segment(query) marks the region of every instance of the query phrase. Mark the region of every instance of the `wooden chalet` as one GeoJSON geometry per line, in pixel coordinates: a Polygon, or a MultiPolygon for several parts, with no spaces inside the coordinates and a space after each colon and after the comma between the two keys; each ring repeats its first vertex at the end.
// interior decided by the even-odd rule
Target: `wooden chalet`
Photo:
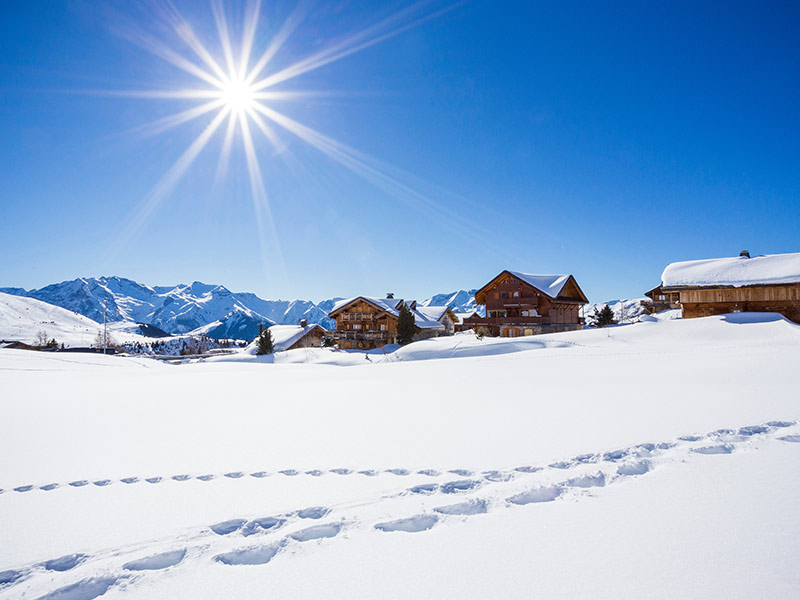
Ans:
{"type": "Polygon", "coordinates": [[[296,349],[300,348],[321,347],[323,339],[327,333],[324,328],[317,324],[309,324],[303,319],[299,325],[274,325],[269,328],[273,338],[273,347],[276,352],[296,349]]]}
{"type": "Polygon", "coordinates": [[[659,285],[643,294],[651,300],[642,304],[644,309],[647,314],[651,314],[667,310],[680,308],[679,293],[680,292],[665,290],[659,285]]]}
{"type": "Polygon", "coordinates": [[[585,324],[579,310],[588,300],[572,275],[535,275],[505,270],[476,292],[476,304],[485,305],[485,318],[476,314],[463,320],[463,327],[485,335],[500,337],[510,337],[582,329],[585,324]]]}
{"type": "Polygon", "coordinates": [[[391,297],[381,298],[360,296],[337,302],[329,314],[330,319],[336,319],[336,330],[327,332],[326,338],[336,343],[341,349],[374,349],[384,345],[397,343],[397,322],[400,307],[404,304],[410,309],[415,319],[416,331],[415,340],[453,334],[457,320],[452,310],[447,307],[417,307],[416,301],[407,301],[391,297]]]}
{"type": "Polygon", "coordinates": [[[795,322],[800,323],[800,253],[794,253],[756,256],[751,258],[748,251],[742,251],[738,257],[698,260],[670,263],[662,274],[662,284],[654,290],[662,290],[663,294],[677,295],[683,318],[692,318],[737,312],[776,312],[795,322]]]}

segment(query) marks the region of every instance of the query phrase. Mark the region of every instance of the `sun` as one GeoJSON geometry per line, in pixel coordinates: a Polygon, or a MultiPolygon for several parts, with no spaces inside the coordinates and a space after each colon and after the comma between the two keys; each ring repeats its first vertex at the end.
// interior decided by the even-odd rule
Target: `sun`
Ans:
{"type": "Polygon", "coordinates": [[[224,82],[220,89],[220,99],[224,102],[224,106],[233,111],[239,112],[251,110],[255,107],[256,102],[255,91],[245,80],[237,77],[233,77],[224,82]]]}

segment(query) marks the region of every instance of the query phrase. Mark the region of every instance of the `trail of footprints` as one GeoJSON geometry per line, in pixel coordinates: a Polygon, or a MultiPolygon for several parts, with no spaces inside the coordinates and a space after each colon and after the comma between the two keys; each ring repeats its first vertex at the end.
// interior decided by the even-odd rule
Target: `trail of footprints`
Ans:
{"type": "MultiPolygon", "coordinates": [[[[371,524],[371,528],[379,532],[423,533],[451,517],[463,518],[505,508],[550,502],[569,495],[580,496],[592,488],[601,488],[616,481],[646,474],[656,466],[654,459],[676,453],[704,455],[730,455],[738,445],[757,436],[773,435],[778,441],[800,444],[800,434],[780,435],[797,422],[771,421],[764,424],[732,429],[720,429],[704,435],[683,435],[671,442],[646,443],[601,453],[580,455],[568,460],[554,462],[544,467],[526,465],[507,470],[494,470],[477,473],[464,469],[415,471],[419,475],[441,478],[451,474],[460,478],[442,482],[421,483],[388,496],[382,496],[373,503],[418,496],[441,500],[430,511],[371,524]],[[462,501],[446,503],[446,499],[460,496],[462,501]]],[[[293,524],[323,520],[336,512],[329,507],[315,506],[280,515],[249,519],[232,519],[212,524],[190,535],[185,546],[153,554],[146,554],[122,563],[118,573],[96,573],[40,596],[40,600],[78,599],[93,600],[115,586],[124,587],[150,571],[159,571],[180,565],[190,555],[199,558],[211,553],[211,561],[226,566],[267,564],[291,545],[337,537],[345,529],[360,526],[358,518],[319,523],[295,529],[276,539],[273,534],[293,524]],[[226,551],[214,551],[210,538],[223,538],[228,542],[226,551]],[[261,543],[249,543],[260,538],[261,543]]],[[[107,559],[108,555],[95,557],[77,553],[45,561],[23,568],[0,571],[0,594],[43,574],[51,576],[87,568],[94,559],[107,559]]],[[[354,471],[343,467],[327,471],[282,470],[278,474],[291,477],[302,475],[319,477],[325,474],[377,476],[379,471],[354,471]]],[[[155,484],[165,480],[161,477],[129,477],[119,480],[125,484],[144,482],[155,484]]],[[[111,479],[97,481],[79,480],[66,484],[74,487],[111,485],[111,479]]],[[[114,551],[110,556],[137,555],[147,551],[147,546],[114,551]]],[[[411,475],[411,471],[404,469],[390,469],[385,472],[401,477],[411,475]]],[[[232,479],[244,478],[246,473],[237,471],[220,475],[232,479]]],[[[180,482],[192,479],[192,475],[180,474],[168,478],[180,482]]],[[[13,489],[20,494],[32,490],[38,486],[25,485],[13,489]]],[[[201,481],[209,481],[220,476],[209,474],[193,477],[201,481]]],[[[37,487],[45,492],[55,489],[60,485],[54,483],[37,487]]],[[[262,471],[246,474],[252,477],[263,478],[272,474],[262,471]]]]}

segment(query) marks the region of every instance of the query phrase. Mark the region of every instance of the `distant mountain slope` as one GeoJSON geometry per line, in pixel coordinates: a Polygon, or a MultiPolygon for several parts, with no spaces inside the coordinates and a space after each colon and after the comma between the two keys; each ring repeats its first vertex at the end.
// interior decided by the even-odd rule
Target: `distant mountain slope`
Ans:
{"type": "Polygon", "coordinates": [[[471,312],[477,310],[482,313],[482,307],[478,307],[475,302],[475,295],[477,289],[468,290],[464,290],[448,293],[437,294],[419,303],[422,306],[448,306],[455,312],[471,312]]]}
{"type": "Polygon", "coordinates": [[[27,291],[21,288],[0,288],[5,293],[34,298],[82,315],[99,323],[103,321],[104,301],[107,307],[107,320],[111,322],[132,322],[152,325],[172,334],[182,334],[202,329],[215,337],[229,337],[234,333],[242,339],[251,339],[257,332],[258,324],[297,324],[302,319],[328,327],[334,327],[335,323],[327,317],[326,305],[334,301],[325,301],[319,306],[308,300],[265,300],[252,293],[234,293],[223,286],[196,282],[186,285],[150,287],[122,277],[100,277],[96,278],[81,278],[27,291]]]}
{"type": "MultiPolygon", "coordinates": [[[[28,344],[35,344],[38,332],[43,331],[48,339],[55,339],[59,344],[63,343],[68,347],[92,345],[103,326],[82,315],[36,299],[0,293],[0,339],[12,341],[21,341],[28,344]]],[[[148,339],[138,333],[126,332],[122,337],[127,341],[145,343],[148,339]]],[[[116,332],[111,333],[117,338],[116,332]]]]}

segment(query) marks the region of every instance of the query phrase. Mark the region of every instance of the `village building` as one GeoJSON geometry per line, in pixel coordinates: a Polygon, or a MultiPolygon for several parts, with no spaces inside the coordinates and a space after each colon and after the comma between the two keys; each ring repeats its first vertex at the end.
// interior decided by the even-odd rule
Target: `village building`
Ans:
{"type": "Polygon", "coordinates": [[[582,329],[585,323],[579,311],[588,301],[572,275],[536,275],[504,270],[475,293],[476,304],[485,306],[485,317],[477,314],[463,319],[463,328],[473,330],[477,333],[497,337],[513,337],[582,329]]]}
{"type": "Polygon", "coordinates": [[[307,324],[304,319],[300,325],[274,325],[269,328],[273,341],[273,347],[275,352],[291,350],[300,348],[321,347],[323,339],[327,333],[325,329],[317,324],[307,324]]]}
{"type": "Polygon", "coordinates": [[[455,332],[456,315],[447,307],[418,307],[416,301],[407,301],[391,297],[381,298],[360,296],[338,301],[329,314],[330,318],[336,320],[336,330],[327,332],[325,337],[344,349],[372,349],[397,343],[397,322],[400,306],[405,305],[410,309],[414,318],[416,329],[415,341],[445,335],[451,335],[455,332]]]}
{"type": "Polygon", "coordinates": [[[680,308],[680,296],[679,292],[666,290],[659,285],[643,294],[650,300],[641,302],[646,314],[653,314],[667,310],[680,308]]]}
{"type": "Polygon", "coordinates": [[[462,332],[471,328],[465,324],[465,320],[470,318],[474,316],[480,317],[480,313],[476,310],[466,312],[455,312],[454,314],[457,320],[455,326],[455,332],[462,332]]]}
{"type": "Polygon", "coordinates": [[[800,253],[765,255],[751,257],[748,251],[742,251],[738,257],[733,257],[676,262],[668,265],[662,274],[660,289],[662,294],[676,294],[683,318],[691,318],[738,312],[776,312],[795,322],[800,323],[800,253]]]}

